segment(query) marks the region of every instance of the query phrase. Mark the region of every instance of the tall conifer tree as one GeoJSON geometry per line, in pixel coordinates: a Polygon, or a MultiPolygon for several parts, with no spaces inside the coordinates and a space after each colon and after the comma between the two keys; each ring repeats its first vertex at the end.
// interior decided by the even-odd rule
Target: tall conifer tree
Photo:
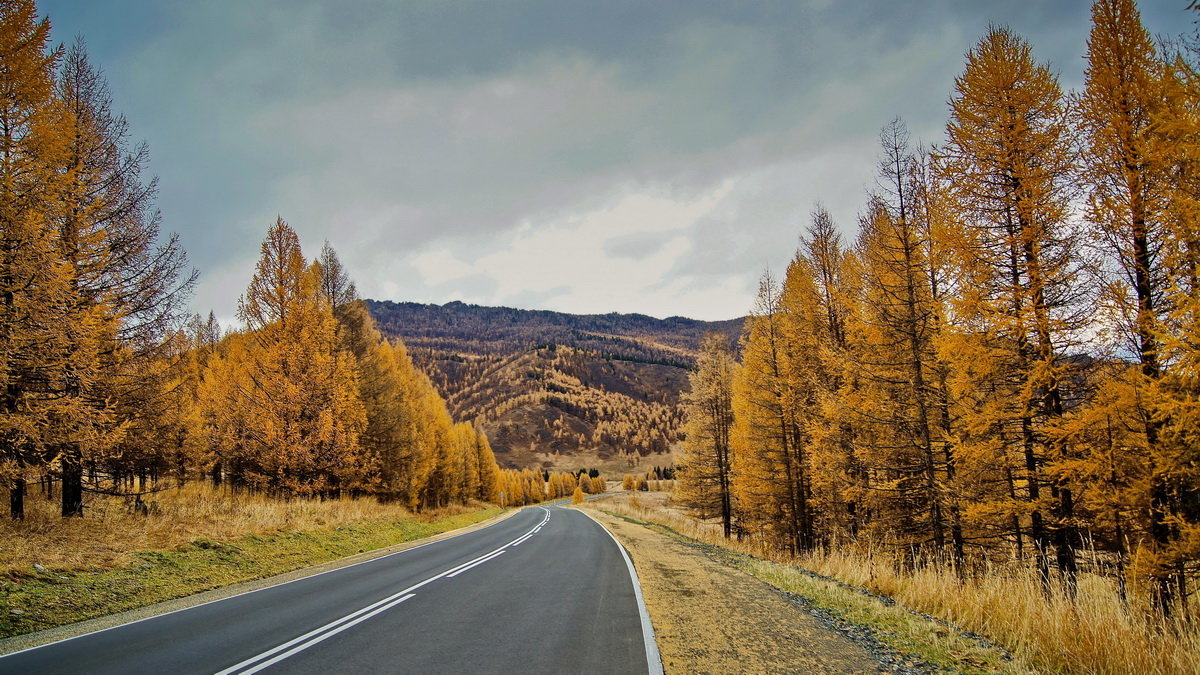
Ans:
{"type": "Polygon", "coordinates": [[[10,515],[23,518],[26,477],[31,469],[52,463],[60,438],[56,424],[73,416],[75,400],[59,399],[60,390],[70,387],[63,312],[72,282],[70,269],[58,259],[56,228],[51,216],[57,206],[54,199],[64,152],[61,109],[53,97],[54,70],[62,53],[48,50],[50,23],[38,17],[33,0],[0,3],[0,471],[10,492],[10,515]]]}
{"type": "Polygon", "coordinates": [[[959,393],[975,398],[966,424],[978,432],[965,447],[980,467],[1004,467],[1010,473],[991,477],[993,489],[1007,480],[1021,491],[1016,500],[1000,491],[978,496],[1028,524],[1014,527],[1017,538],[1027,528],[1039,569],[1048,581],[1048,557],[1053,546],[1059,566],[1069,581],[1074,576],[1079,538],[1074,525],[1074,487],[1051,478],[1046,464],[1066,460],[1065,448],[1047,438],[1047,426],[1063,416],[1070,361],[1063,358],[1086,319],[1079,309],[1085,304],[1078,240],[1068,221],[1073,157],[1065,98],[1051,70],[1033,60],[1029,44],[1005,28],[993,28],[970,53],[952,99],[946,161],[939,167],[950,175],[963,228],[944,243],[956,253],[963,292],[951,309],[962,338],[951,357],[956,359],[959,393]]]}
{"type": "Polygon", "coordinates": [[[686,458],[680,462],[678,491],[684,502],[706,514],[720,515],[725,538],[732,534],[734,508],[732,488],[731,437],[733,422],[733,382],[736,365],[725,337],[715,334],[704,337],[695,370],[689,375],[690,389],[684,398],[686,458]]]}

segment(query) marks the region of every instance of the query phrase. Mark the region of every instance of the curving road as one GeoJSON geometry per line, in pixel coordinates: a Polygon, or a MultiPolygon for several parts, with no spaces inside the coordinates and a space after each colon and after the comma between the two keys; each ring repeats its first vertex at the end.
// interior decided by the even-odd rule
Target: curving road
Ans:
{"type": "Polygon", "coordinates": [[[456,673],[661,672],[653,637],[627,555],[603,528],[577,510],[532,506],[486,528],[347,567],[133,623],[0,657],[0,673],[289,673],[456,673]]]}

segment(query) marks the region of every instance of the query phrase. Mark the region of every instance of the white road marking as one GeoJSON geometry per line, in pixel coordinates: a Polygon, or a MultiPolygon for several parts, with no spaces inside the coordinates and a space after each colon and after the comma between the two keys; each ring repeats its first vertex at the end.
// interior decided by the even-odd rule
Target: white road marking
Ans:
{"type": "Polygon", "coordinates": [[[504,550],[527,539],[548,522],[551,512],[540,506],[545,512],[544,518],[535,528],[498,548],[422,581],[383,599],[280,645],[218,672],[216,675],[249,675],[285,659],[334,635],[395,606],[414,596],[412,592],[438,579],[450,578],[502,555],[504,550]]]}
{"type": "Polygon", "coordinates": [[[72,636],[0,655],[1,659],[65,642],[106,632],[190,610],[260,592],[334,573],[362,565],[371,564],[392,557],[408,553],[428,546],[432,546],[466,534],[474,533],[503,522],[503,518],[480,529],[467,532],[459,532],[451,534],[447,537],[358,562],[262,587],[192,605],[108,627],[72,636]]]}
{"type": "Polygon", "coordinates": [[[251,675],[285,659],[292,655],[324,640],[395,606],[415,596],[410,593],[395,600],[351,621],[319,635],[285,652],[245,670],[241,671],[241,675],[251,675]]]}
{"type": "Polygon", "coordinates": [[[641,620],[643,638],[645,647],[649,675],[663,675],[663,669],[660,655],[658,650],[650,617],[644,601],[638,577],[632,562],[625,549],[610,531],[601,523],[585,511],[577,510],[592,519],[613,541],[617,547],[627,566],[632,582],[641,620]]]}
{"type": "Polygon", "coordinates": [[[452,578],[475,567],[491,560],[503,554],[505,550],[500,550],[490,555],[485,558],[457,570],[450,574],[446,575],[446,578],[452,578]]]}

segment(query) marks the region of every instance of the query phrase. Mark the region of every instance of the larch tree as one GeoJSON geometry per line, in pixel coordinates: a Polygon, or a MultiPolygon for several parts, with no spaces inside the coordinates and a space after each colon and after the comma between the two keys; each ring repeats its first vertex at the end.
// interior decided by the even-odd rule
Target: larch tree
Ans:
{"type": "Polygon", "coordinates": [[[458,422],[453,426],[454,454],[453,466],[456,479],[452,498],[461,503],[476,498],[480,489],[479,479],[480,473],[477,463],[479,459],[476,444],[476,430],[469,422],[458,422]]]}
{"type": "Polygon", "coordinates": [[[1080,537],[1074,525],[1074,487],[1054,477],[1046,465],[1067,459],[1065,445],[1050,440],[1047,428],[1062,417],[1068,393],[1064,390],[1073,364],[1066,355],[1087,319],[1077,236],[1068,219],[1074,157],[1066,101],[1052,70],[1034,61],[1028,43],[1005,28],[993,28],[968,55],[965,71],[956,80],[944,160],[938,165],[951,179],[961,228],[943,243],[955,251],[962,292],[949,309],[960,337],[946,356],[955,362],[957,393],[971,399],[963,423],[974,432],[962,448],[982,470],[1005,472],[989,477],[993,488],[1008,481],[1012,494],[993,493],[988,500],[994,512],[1007,512],[1013,519],[1013,535],[1019,539],[1024,526],[1033,544],[1037,567],[1048,582],[1049,549],[1054,548],[1058,566],[1069,583],[1073,582],[1080,537]]]}
{"type": "Polygon", "coordinates": [[[689,376],[690,389],[684,397],[685,431],[685,456],[679,462],[679,476],[678,493],[682,501],[706,515],[719,514],[725,538],[731,537],[734,515],[730,451],[733,420],[733,382],[736,365],[726,337],[714,334],[704,337],[695,369],[689,376]]]}
{"type": "Polygon", "coordinates": [[[160,464],[156,439],[162,417],[169,414],[166,381],[173,360],[182,355],[172,352],[170,337],[180,325],[182,305],[196,276],[186,271],[186,259],[175,236],[160,242],[160,220],[153,203],[157,185],[141,176],[149,155],[144,144],[130,148],[127,120],[113,112],[107,82],[89,60],[82,41],[77,41],[65,54],[56,85],[66,143],[57,195],[58,255],[68,269],[70,289],[63,312],[68,328],[67,356],[72,377],[62,396],[79,401],[71,420],[59,423],[67,434],[58,450],[63,475],[62,515],[82,515],[82,469],[85,464],[93,470],[107,466],[115,482],[121,472],[145,473],[160,464]]]}
{"type": "Polygon", "coordinates": [[[359,396],[365,408],[367,424],[360,437],[363,465],[370,468],[368,486],[381,494],[401,501],[411,508],[417,508],[417,494],[424,479],[421,465],[424,459],[419,426],[423,420],[417,400],[416,374],[402,346],[394,346],[383,337],[332,247],[326,243],[318,260],[321,292],[331,306],[338,323],[339,344],[355,361],[359,396]]]}
{"type": "Polygon", "coordinates": [[[796,416],[801,417],[811,463],[820,469],[812,477],[812,488],[821,505],[819,524],[826,534],[842,529],[856,537],[865,516],[863,502],[868,476],[858,454],[858,432],[851,405],[859,385],[857,372],[848,367],[848,323],[853,311],[854,288],[860,275],[854,253],[846,249],[831,215],[823,205],[817,204],[810,214],[810,224],[801,238],[796,256],[790,265],[781,300],[789,345],[790,371],[796,416]]]}
{"type": "Polygon", "coordinates": [[[339,349],[336,320],[329,302],[319,289],[320,269],[306,264],[295,232],[279,218],[262,244],[262,254],[249,287],[239,303],[239,314],[249,332],[242,364],[251,383],[244,402],[252,442],[246,450],[247,479],[267,489],[288,494],[328,493],[357,486],[362,479],[359,439],[366,425],[366,416],[356,383],[352,358],[339,349]]]}
{"type": "Polygon", "coordinates": [[[169,460],[181,485],[189,479],[189,472],[195,470],[210,475],[219,475],[219,471],[214,473],[211,466],[212,454],[206,442],[208,438],[204,426],[201,390],[204,376],[216,355],[222,332],[214,313],[210,312],[206,319],[194,314],[180,333],[181,354],[175,361],[168,387],[170,394],[170,413],[162,427],[162,437],[169,439],[172,450],[169,460]]]}
{"type": "Polygon", "coordinates": [[[1156,554],[1145,564],[1153,581],[1153,603],[1161,612],[1170,613],[1184,581],[1170,549],[1177,543],[1178,529],[1174,524],[1181,516],[1179,467],[1163,444],[1163,428],[1170,425],[1169,415],[1158,414],[1156,388],[1172,362],[1164,359],[1161,332],[1169,321],[1172,272],[1166,248],[1172,240],[1168,208],[1173,165],[1167,138],[1154,130],[1166,108],[1166,68],[1141,20],[1134,0],[1097,0],[1092,7],[1092,29],[1089,35],[1085,87],[1078,104],[1078,119],[1086,141],[1080,175],[1088,190],[1085,215],[1103,248],[1102,306],[1119,353],[1133,356],[1136,368],[1112,369],[1091,403],[1066,430],[1094,450],[1091,457],[1076,468],[1081,478],[1110,486],[1105,512],[1112,514],[1113,547],[1123,561],[1129,550],[1125,540],[1134,536],[1121,512],[1142,512],[1156,554]],[[1096,438],[1097,421],[1110,433],[1096,438]],[[1103,479],[1107,476],[1120,476],[1120,481],[1103,479]]]}
{"type": "Polygon", "coordinates": [[[856,409],[860,425],[871,431],[864,433],[864,451],[875,474],[881,478],[873,483],[880,515],[888,514],[908,551],[915,547],[942,554],[954,543],[955,557],[961,557],[961,534],[952,538],[944,446],[947,442],[936,427],[930,363],[933,359],[931,312],[919,244],[910,220],[902,220],[877,201],[864,219],[858,246],[864,269],[864,294],[856,327],[858,342],[850,355],[860,368],[863,394],[856,409]]]}
{"type": "Polygon", "coordinates": [[[906,127],[897,118],[881,131],[880,193],[871,202],[862,220],[857,248],[862,280],[849,357],[859,375],[860,391],[853,407],[858,425],[863,428],[863,452],[871,455],[869,463],[882,479],[874,485],[874,499],[909,549],[930,547],[939,555],[949,550],[959,562],[963,557],[963,536],[949,482],[953,474],[951,443],[940,423],[936,344],[940,313],[931,288],[930,235],[923,161],[912,152],[906,127]]]}
{"type": "Polygon", "coordinates": [[[1196,448],[1200,447],[1200,228],[1196,227],[1200,219],[1200,72],[1195,65],[1196,45],[1192,43],[1186,52],[1170,54],[1163,72],[1161,105],[1151,110],[1154,162],[1168,178],[1163,190],[1166,206],[1163,212],[1159,254],[1165,276],[1160,307],[1154,317],[1153,340],[1159,351],[1159,375],[1150,382],[1150,426],[1156,430],[1156,444],[1150,448],[1150,533],[1153,544],[1150,556],[1139,565],[1154,581],[1153,603],[1162,611],[1169,613],[1173,604],[1187,601],[1189,570],[1200,557],[1200,464],[1196,460],[1196,448]]]}
{"type": "Polygon", "coordinates": [[[23,518],[26,480],[31,469],[51,467],[58,438],[54,426],[58,420],[70,419],[78,400],[61,400],[58,395],[69,378],[63,312],[71,285],[71,270],[58,259],[56,225],[52,218],[63,155],[62,110],[53,97],[54,70],[62,53],[47,50],[50,26],[47,19],[38,19],[34,1],[28,0],[0,4],[0,473],[9,489],[11,517],[23,518]]]}
{"type": "MultiPolygon", "coordinates": [[[[735,425],[731,438],[735,497],[738,503],[739,519],[764,532],[790,551],[797,552],[811,550],[817,542],[812,503],[811,470],[806,429],[797,417],[801,393],[796,390],[793,356],[804,352],[797,351],[794,337],[788,335],[788,326],[799,324],[787,318],[783,306],[783,294],[768,274],[761,281],[755,309],[748,322],[742,345],[743,363],[734,380],[735,425]]],[[[788,296],[797,300],[816,295],[809,271],[799,269],[801,262],[793,261],[785,285],[791,287],[788,296]]]]}
{"type": "Polygon", "coordinates": [[[478,473],[478,490],[474,498],[481,500],[493,502],[497,501],[500,470],[496,463],[494,454],[487,437],[481,428],[476,428],[474,442],[474,451],[476,455],[475,463],[478,473]]]}

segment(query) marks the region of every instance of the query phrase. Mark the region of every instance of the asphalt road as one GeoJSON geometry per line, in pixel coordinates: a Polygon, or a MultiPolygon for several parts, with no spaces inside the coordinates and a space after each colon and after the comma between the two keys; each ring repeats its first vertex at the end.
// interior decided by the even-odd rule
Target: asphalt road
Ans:
{"type": "Polygon", "coordinates": [[[627,673],[661,672],[649,625],[625,553],[602,527],[578,511],[551,507],[530,507],[487,528],[351,566],[110,629],[0,657],[0,673],[325,673],[565,673],[596,672],[627,673]]]}

